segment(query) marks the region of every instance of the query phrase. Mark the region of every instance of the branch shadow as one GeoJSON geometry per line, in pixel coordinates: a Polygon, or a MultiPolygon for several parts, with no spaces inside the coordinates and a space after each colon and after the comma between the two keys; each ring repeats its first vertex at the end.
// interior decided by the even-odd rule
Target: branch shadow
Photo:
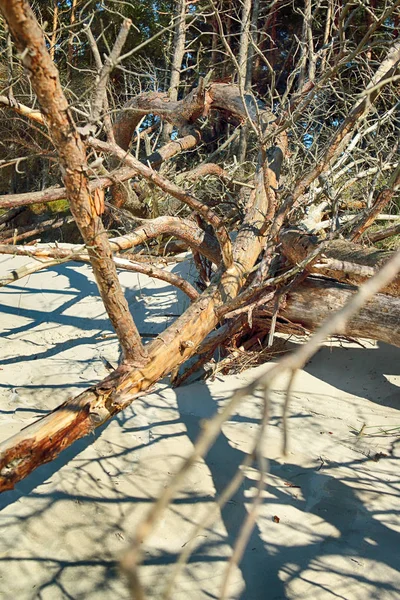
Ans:
{"type": "MultiPolygon", "coordinates": [[[[130,598],[117,573],[118,551],[114,539],[121,539],[123,550],[143,508],[152,504],[156,496],[149,488],[149,477],[157,481],[162,489],[167,479],[169,455],[178,449],[176,458],[183,459],[185,442],[192,445],[198,437],[202,419],[211,417],[218,408],[218,400],[205,383],[175,390],[177,406],[155,402],[154,396],[148,400],[155,411],[145,424],[140,422],[134,408],[127,409],[88,438],[81,439],[52,462],[39,468],[12,491],[0,496],[4,540],[9,540],[16,522],[22,536],[35,537],[35,518],[44,518],[49,529],[54,521],[54,512],[72,504],[82,521],[67,520],[62,538],[51,540],[51,544],[30,556],[21,555],[21,539],[14,542],[0,558],[3,573],[13,566],[28,581],[35,579],[32,589],[25,591],[21,599],[57,597],[78,599],[115,597],[130,598]],[[73,549],[77,529],[87,524],[96,524],[98,531],[90,532],[92,547],[87,558],[80,557],[73,549]],[[140,479],[140,455],[147,450],[153,454],[161,453],[162,470],[154,470],[150,463],[140,479]],[[110,520],[104,523],[103,512],[108,508],[112,511],[110,520]],[[48,571],[36,582],[35,568],[48,571]],[[195,395],[199,404],[193,414],[189,412],[195,395]],[[82,579],[87,579],[84,591],[77,590],[82,579]],[[83,480],[88,481],[92,489],[80,488],[83,480]],[[56,489],[51,481],[59,475],[56,489]],[[105,436],[109,441],[103,450],[105,436]]],[[[280,539],[283,526],[272,522],[270,506],[284,507],[294,502],[287,494],[287,489],[271,481],[258,518],[239,568],[244,587],[240,597],[244,600],[278,599],[295,598],[300,585],[307,585],[309,597],[324,599],[329,596],[348,599],[342,588],[332,589],[320,574],[324,569],[332,576],[366,587],[370,597],[392,597],[399,591],[394,580],[374,578],[373,569],[346,570],[341,562],[330,560],[338,556],[349,561],[370,561],[396,571],[398,567],[398,535],[390,523],[397,523],[398,511],[369,506],[360,493],[361,488],[371,489],[371,460],[363,457],[338,465],[347,471],[346,477],[339,479],[335,471],[337,464],[327,464],[310,467],[288,460],[269,459],[271,476],[301,488],[302,497],[294,500],[299,519],[290,525],[292,532],[309,536],[307,542],[289,544],[280,539]],[[308,518],[311,514],[328,525],[337,533],[320,535],[311,529],[308,518]]],[[[388,381],[378,368],[373,372],[382,397],[365,389],[364,381],[366,365],[374,365],[378,349],[333,348],[340,365],[333,368],[329,360],[330,350],[324,348],[306,367],[307,372],[348,393],[368,398],[381,406],[395,406],[397,387],[388,381]],[[354,370],[354,381],[340,375],[349,369],[354,370]]],[[[200,598],[217,597],[203,579],[195,574],[202,568],[220,569],[226,564],[248,510],[255,479],[246,476],[237,492],[221,511],[221,520],[225,533],[199,544],[189,562],[190,570],[186,574],[200,598]]],[[[172,502],[169,514],[193,525],[197,520],[187,508],[211,505],[233,477],[246,454],[224,430],[205,459],[205,467],[211,478],[214,493],[210,495],[195,487],[172,502]]],[[[146,555],[143,569],[154,569],[157,577],[178,557],[179,552],[161,545],[146,555]]],[[[80,291],[50,314],[40,310],[33,314],[35,324],[48,320],[58,327],[86,294],[80,291]]],[[[169,287],[159,286],[161,296],[153,306],[144,306],[145,315],[164,314],[167,306],[175,318],[179,303],[171,302],[169,287]]],[[[388,469],[382,495],[398,495],[399,479],[388,469]]],[[[59,273],[68,276],[71,286],[84,285],[73,265],[61,265],[59,273]]],[[[255,427],[256,417],[238,412],[229,423],[255,427]]],[[[296,412],[290,418],[298,427],[311,418],[310,413],[296,412]]],[[[391,355],[390,365],[395,365],[398,350],[380,344],[379,353],[391,355]]],[[[94,325],[82,325],[87,317],[75,317],[74,326],[88,330],[94,325]]],[[[41,354],[42,359],[57,355],[57,349],[51,349],[41,354]]],[[[34,293],[34,288],[14,289],[10,293],[34,293]]],[[[270,427],[278,427],[280,420],[272,416],[270,427]]],[[[44,384],[55,392],[62,386],[44,384]]],[[[107,319],[95,319],[96,327],[107,319]]],[[[393,367],[387,366],[388,374],[395,374],[393,367]]],[[[71,339],[66,345],[72,349],[75,342],[71,339]]],[[[164,321],[156,327],[167,327],[164,321]]],[[[87,289],[94,290],[92,282],[87,289]]]]}
{"type": "Polygon", "coordinates": [[[394,365],[400,365],[400,348],[380,342],[375,345],[371,346],[369,342],[365,342],[366,346],[357,348],[342,346],[322,347],[303,369],[308,373],[346,393],[365,398],[379,405],[395,408],[400,408],[400,387],[392,383],[387,379],[387,375],[395,376],[399,374],[394,365]],[[366,384],[366,375],[375,382],[373,386],[366,384]],[[385,365],[383,373],[382,365],[385,365]]]}
{"type": "MultiPolygon", "coordinates": [[[[400,565],[397,549],[398,533],[381,521],[379,511],[371,510],[356,492],[365,485],[369,490],[370,482],[363,480],[363,467],[369,475],[371,459],[363,458],[349,461],[338,466],[348,469],[357,468],[357,473],[348,470],[349,475],[344,481],[329,472],[338,464],[307,467],[288,461],[282,462],[269,459],[269,473],[289,486],[281,488],[269,480],[268,495],[249,540],[239,568],[244,582],[244,589],[240,597],[243,600],[260,600],[266,597],[276,600],[297,597],[294,591],[298,582],[306,583],[309,578],[309,597],[329,597],[348,598],[324,585],[318,573],[321,567],[343,579],[347,578],[367,586],[372,586],[374,597],[389,597],[400,592],[400,587],[394,582],[375,579],[370,572],[358,573],[355,569],[347,571],[333,561],[331,556],[348,557],[348,561],[372,561],[376,564],[383,564],[396,572],[400,565]],[[315,531],[309,543],[288,545],[279,543],[279,525],[275,524],[268,508],[270,501],[283,507],[292,502],[287,493],[291,486],[300,487],[304,499],[295,501],[296,508],[300,515],[314,515],[336,530],[336,535],[319,536],[315,531]]],[[[220,495],[236,473],[246,454],[233,446],[234,441],[222,432],[205,458],[215,489],[216,497],[220,495]]],[[[239,489],[221,511],[229,545],[233,548],[244,521],[248,514],[249,498],[255,482],[245,477],[239,489]]],[[[182,388],[176,390],[178,406],[190,440],[194,444],[200,433],[200,419],[187,414],[188,391],[182,388]]],[[[216,403],[207,386],[203,384],[201,396],[201,419],[209,419],[215,415],[216,403]]],[[[400,477],[386,484],[387,494],[397,496],[400,477]]],[[[384,520],[399,519],[400,511],[391,510],[384,520]]],[[[199,558],[205,551],[200,544],[195,555],[199,558]]],[[[292,524],[293,532],[302,525],[292,524]]],[[[291,418],[296,419],[305,415],[294,414],[291,418]]]]}

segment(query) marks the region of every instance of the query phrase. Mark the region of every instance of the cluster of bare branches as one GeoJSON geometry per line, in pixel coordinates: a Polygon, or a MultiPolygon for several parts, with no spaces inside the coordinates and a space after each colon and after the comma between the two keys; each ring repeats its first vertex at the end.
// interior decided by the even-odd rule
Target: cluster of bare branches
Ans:
{"type": "MultiPolygon", "coordinates": [[[[209,424],[193,450],[143,522],[124,562],[136,598],[145,598],[136,566],[140,563],[140,547],[155,526],[191,466],[204,455],[241,399],[260,386],[266,394],[261,424],[246,466],[256,461],[260,469],[258,492],[229,564],[221,596],[225,598],[230,570],[244,552],[265,483],[266,465],[259,446],[268,422],[268,389],[277,373],[288,370],[292,376],[331,334],[377,339],[400,345],[398,319],[400,288],[399,253],[360,246],[359,240],[382,240],[399,232],[399,223],[370,233],[375,220],[395,217],[400,189],[399,142],[399,80],[400,44],[392,32],[399,17],[399,1],[379,3],[364,34],[352,39],[352,26],[362,3],[313,3],[309,0],[295,10],[302,25],[283,64],[278,55],[277,20],[290,3],[241,1],[232,13],[215,0],[190,4],[180,0],[169,27],[172,43],[169,73],[135,57],[141,46],[126,47],[133,22],[124,17],[113,45],[104,56],[98,49],[105,36],[93,34],[91,19],[82,19],[74,0],[67,34],[57,26],[60,16],[55,2],[50,36],[25,0],[0,0],[5,23],[2,42],[9,61],[0,92],[2,109],[1,137],[7,150],[0,164],[10,175],[7,194],[0,196],[0,253],[29,256],[32,262],[0,279],[0,286],[63,261],[90,261],[106,309],[121,346],[123,361],[111,375],[0,445],[0,490],[9,489],[41,464],[115,415],[167,374],[180,384],[213,357],[217,348],[272,346],[276,332],[306,334],[317,329],[317,333],[294,354],[283,358],[262,377],[238,393],[209,424]],[[192,305],[152,343],[144,345],[119,283],[117,269],[140,272],[165,280],[188,295],[192,305]],[[163,269],[150,254],[152,240],[166,240],[173,237],[179,250],[190,249],[198,271],[197,286],[163,269]],[[68,199],[70,214],[21,225],[17,221],[26,207],[68,199]],[[75,245],[34,244],[43,233],[58,230],[74,221],[78,231],[75,245]],[[76,54],[77,40],[85,39],[91,52],[93,68],[81,67],[76,54]],[[205,24],[200,36],[212,36],[208,52],[193,51],[195,34],[205,24]],[[57,67],[56,53],[66,58],[65,84],[57,67]],[[73,69],[81,75],[79,85],[68,84],[73,69]],[[40,180],[31,165],[46,164],[40,180]],[[187,77],[194,70],[200,76],[189,87],[187,77]],[[119,87],[111,80],[116,70],[123,80],[119,87]],[[31,189],[18,191],[20,176],[31,189]],[[210,69],[201,72],[208,55],[210,69]]],[[[218,500],[218,507],[227,501],[240,483],[240,471],[218,500]]],[[[191,550],[183,551],[173,576],[182,568],[191,550]]],[[[170,598],[172,582],[164,595],[170,598]]]]}

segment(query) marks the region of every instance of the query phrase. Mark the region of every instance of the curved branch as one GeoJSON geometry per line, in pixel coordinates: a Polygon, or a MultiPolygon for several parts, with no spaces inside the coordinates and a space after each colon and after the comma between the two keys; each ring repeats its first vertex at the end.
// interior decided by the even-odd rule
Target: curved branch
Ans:
{"type": "Polygon", "coordinates": [[[113,130],[116,143],[125,150],[129,149],[132,138],[138,125],[143,116],[153,114],[160,117],[170,123],[174,125],[185,134],[188,126],[195,122],[202,114],[204,110],[204,91],[200,85],[199,87],[191,91],[183,100],[177,101],[170,101],[167,94],[163,92],[148,92],[131,99],[128,103],[126,103],[117,119],[113,130]]]}
{"type": "Polygon", "coordinates": [[[17,102],[15,104],[6,96],[0,95],[0,104],[10,108],[14,111],[21,115],[26,117],[31,120],[42,125],[46,124],[43,114],[39,111],[26,106],[17,102]]]}
{"type": "Polygon", "coordinates": [[[116,238],[110,240],[111,246],[114,251],[122,251],[144,243],[149,239],[153,239],[164,234],[168,234],[184,241],[195,251],[197,251],[216,264],[219,265],[221,261],[221,253],[216,238],[196,225],[193,221],[179,217],[163,216],[145,222],[132,233],[116,238]]]}
{"type": "MultiPolygon", "coordinates": [[[[391,260],[395,253],[374,248],[367,248],[346,240],[339,239],[325,242],[322,255],[316,256],[314,261],[305,267],[307,272],[322,274],[342,282],[359,285],[368,279],[368,271],[362,267],[371,268],[375,271],[391,260]],[[348,262],[352,265],[349,269],[345,269],[348,262]],[[327,265],[322,263],[327,258],[327,265]],[[329,262],[332,258],[335,262],[329,262]],[[317,260],[319,264],[314,266],[317,260]],[[339,263],[341,268],[338,269],[339,263]]],[[[280,235],[280,239],[282,251],[292,264],[297,264],[319,248],[320,240],[315,236],[307,235],[302,232],[293,230],[284,232],[280,235]]],[[[382,293],[396,296],[400,296],[400,276],[398,275],[383,289],[382,293]]]]}
{"type": "Polygon", "coordinates": [[[165,192],[182,201],[199,214],[214,228],[216,236],[220,244],[223,261],[227,269],[232,265],[232,250],[230,238],[223,222],[209,207],[201,202],[192,195],[170,181],[149,167],[143,164],[134,157],[115,144],[100,141],[92,137],[88,137],[88,143],[95,149],[105,152],[110,152],[129,166],[136,169],[138,174],[142,175],[145,179],[153,183],[165,192]]]}
{"type": "Polygon", "coordinates": [[[215,163],[206,163],[200,165],[192,170],[178,174],[180,179],[185,179],[191,181],[196,181],[199,179],[208,175],[213,175],[221,179],[227,183],[231,183],[231,178],[227,172],[221,167],[215,163]]]}
{"type": "MultiPolygon", "coordinates": [[[[179,289],[189,297],[191,301],[197,300],[199,294],[190,283],[178,275],[161,269],[153,265],[143,263],[139,263],[120,257],[114,257],[113,259],[117,268],[144,274],[150,277],[162,280],[179,289]]],[[[71,254],[71,255],[64,258],[43,258],[39,261],[39,256],[36,261],[23,266],[18,269],[12,270],[10,274],[0,277],[0,288],[41,270],[67,262],[71,260],[78,262],[90,263],[90,257],[86,254],[71,254]]]]}
{"type": "Polygon", "coordinates": [[[196,300],[199,296],[199,294],[196,290],[190,283],[180,276],[172,272],[166,271],[152,265],[148,265],[144,263],[138,263],[124,258],[114,257],[114,262],[118,268],[130,271],[141,273],[151,277],[165,281],[175,287],[176,287],[186,294],[190,299],[192,301],[196,300]]]}
{"type": "Polygon", "coordinates": [[[101,215],[89,190],[87,172],[88,168],[85,147],[73,120],[68,102],[62,90],[58,71],[49,54],[42,31],[28,3],[23,0],[0,0],[0,8],[7,22],[16,47],[21,54],[21,60],[29,75],[43,113],[46,115],[46,122],[58,154],[71,211],[87,247],[99,291],[110,319],[119,339],[125,360],[142,365],[147,357],[127,302],[120,285],[107,235],[102,223],[101,215]]]}
{"type": "MultiPolygon", "coordinates": [[[[194,250],[199,252],[218,265],[221,261],[220,249],[215,238],[197,226],[194,222],[177,217],[163,216],[146,222],[132,233],[108,240],[113,252],[121,252],[145,243],[149,240],[164,234],[174,236],[184,241],[194,250]]],[[[0,249],[0,254],[11,254],[45,258],[72,259],[73,255],[86,253],[84,245],[76,245],[69,248],[56,248],[1,244],[0,249]]]]}
{"type": "Polygon", "coordinates": [[[261,101],[256,101],[251,94],[241,94],[239,86],[233,84],[219,83],[212,83],[204,89],[204,85],[201,81],[199,86],[191,91],[186,97],[178,101],[171,101],[166,93],[152,92],[142,94],[130,100],[123,108],[114,126],[114,134],[116,142],[123,150],[128,150],[135,131],[143,116],[153,114],[176,126],[181,133],[185,134],[193,125],[199,117],[207,115],[210,110],[218,110],[229,114],[241,122],[245,122],[248,117],[256,124],[260,121],[264,126],[275,118],[261,101]]]}

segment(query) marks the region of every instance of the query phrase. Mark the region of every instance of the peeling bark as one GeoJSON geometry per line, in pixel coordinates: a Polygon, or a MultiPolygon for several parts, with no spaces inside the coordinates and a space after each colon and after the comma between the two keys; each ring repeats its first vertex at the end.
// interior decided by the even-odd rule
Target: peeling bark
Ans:
{"type": "MultiPolygon", "coordinates": [[[[113,252],[121,252],[140,245],[163,234],[174,236],[186,242],[188,246],[202,254],[217,265],[221,263],[221,255],[217,240],[211,235],[200,228],[192,221],[175,217],[163,216],[147,222],[133,232],[117,238],[111,238],[109,242],[113,252]]],[[[0,254],[24,255],[41,258],[68,258],[72,261],[75,254],[86,254],[87,252],[82,245],[77,245],[67,249],[66,248],[42,247],[0,244],[0,254]]]]}
{"type": "MultiPolygon", "coordinates": [[[[323,254],[317,257],[306,269],[309,273],[317,273],[345,283],[360,285],[378,269],[391,259],[395,253],[390,251],[378,250],[374,248],[367,248],[345,240],[331,240],[324,248],[323,254]],[[346,263],[373,269],[370,273],[362,269],[350,271],[346,269],[346,263]],[[343,263],[342,265],[336,264],[324,267],[323,262],[324,258],[331,259],[343,263]],[[321,263],[317,269],[313,266],[315,262],[321,263]]],[[[296,264],[304,259],[319,246],[320,241],[316,236],[306,235],[297,231],[288,231],[282,233],[280,237],[282,251],[292,264],[296,264]]],[[[400,296],[400,274],[393,281],[384,288],[381,292],[394,296],[400,296]]]]}
{"type": "MultiPolygon", "coordinates": [[[[280,310],[279,315],[288,319],[292,322],[300,324],[310,331],[314,331],[331,315],[344,306],[357,291],[356,287],[330,281],[309,278],[288,293],[284,307],[280,310]]],[[[374,298],[367,303],[358,314],[349,321],[343,334],[348,336],[372,339],[400,347],[400,298],[396,298],[382,294],[376,294],[374,298]]]]}
{"type": "Polygon", "coordinates": [[[76,440],[86,435],[126,407],[141,393],[149,389],[154,383],[177,367],[194,354],[200,344],[219,322],[217,311],[225,302],[237,295],[260,254],[265,240],[262,232],[268,208],[268,201],[265,193],[255,194],[233,247],[233,265],[226,271],[218,270],[209,287],[174,323],[153,342],[147,346],[148,361],[137,369],[122,364],[112,375],[73,399],[67,401],[57,409],[0,445],[0,491],[12,489],[16,483],[44,462],[51,460],[76,440]]]}
{"type": "Polygon", "coordinates": [[[63,177],[71,210],[86,245],[102,299],[122,347],[125,359],[142,363],[147,357],[119,282],[107,236],[93,198],[89,191],[85,148],[76,128],[59,80],[58,72],[48,53],[42,32],[31,9],[25,0],[0,0],[0,7],[7,22],[16,46],[20,53],[25,68],[30,75],[31,81],[58,153],[63,172],[63,177]]]}

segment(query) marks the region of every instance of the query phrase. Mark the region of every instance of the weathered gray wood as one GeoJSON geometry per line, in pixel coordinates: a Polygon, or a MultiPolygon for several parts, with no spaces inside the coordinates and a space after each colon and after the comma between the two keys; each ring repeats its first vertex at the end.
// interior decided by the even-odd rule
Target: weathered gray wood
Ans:
{"type": "MultiPolygon", "coordinates": [[[[317,329],[328,317],[346,304],[357,289],[352,286],[322,279],[309,278],[288,294],[285,305],[279,314],[294,323],[300,324],[310,331],[317,329]]],[[[362,308],[362,309],[348,324],[345,334],[351,337],[357,337],[377,340],[400,347],[400,298],[393,297],[383,294],[378,294],[362,308]]]]}
{"type": "MultiPolygon", "coordinates": [[[[394,252],[370,248],[341,239],[331,241],[324,247],[323,252],[316,260],[307,267],[308,272],[322,274],[342,282],[358,286],[370,276],[372,272],[367,275],[368,269],[352,269],[347,268],[351,264],[361,267],[367,267],[377,270],[393,256],[394,252]],[[314,263],[323,263],[324,259],[334,259],[335,263],[327,261],[326,268],[314,267],[314,263]],[[341,266],[338,261],[343,262],[341,266]]],[[[284,232],[280,235],[281,248],[283,253],[293,264],[297,264],[306,258],[308,254],[315,250],[321,242],[316,236],[305,234],[299,231],[292,230],[284,232]]],[[[382,291],[386,294],[400,297],[400,274],[382,291]]]]}

